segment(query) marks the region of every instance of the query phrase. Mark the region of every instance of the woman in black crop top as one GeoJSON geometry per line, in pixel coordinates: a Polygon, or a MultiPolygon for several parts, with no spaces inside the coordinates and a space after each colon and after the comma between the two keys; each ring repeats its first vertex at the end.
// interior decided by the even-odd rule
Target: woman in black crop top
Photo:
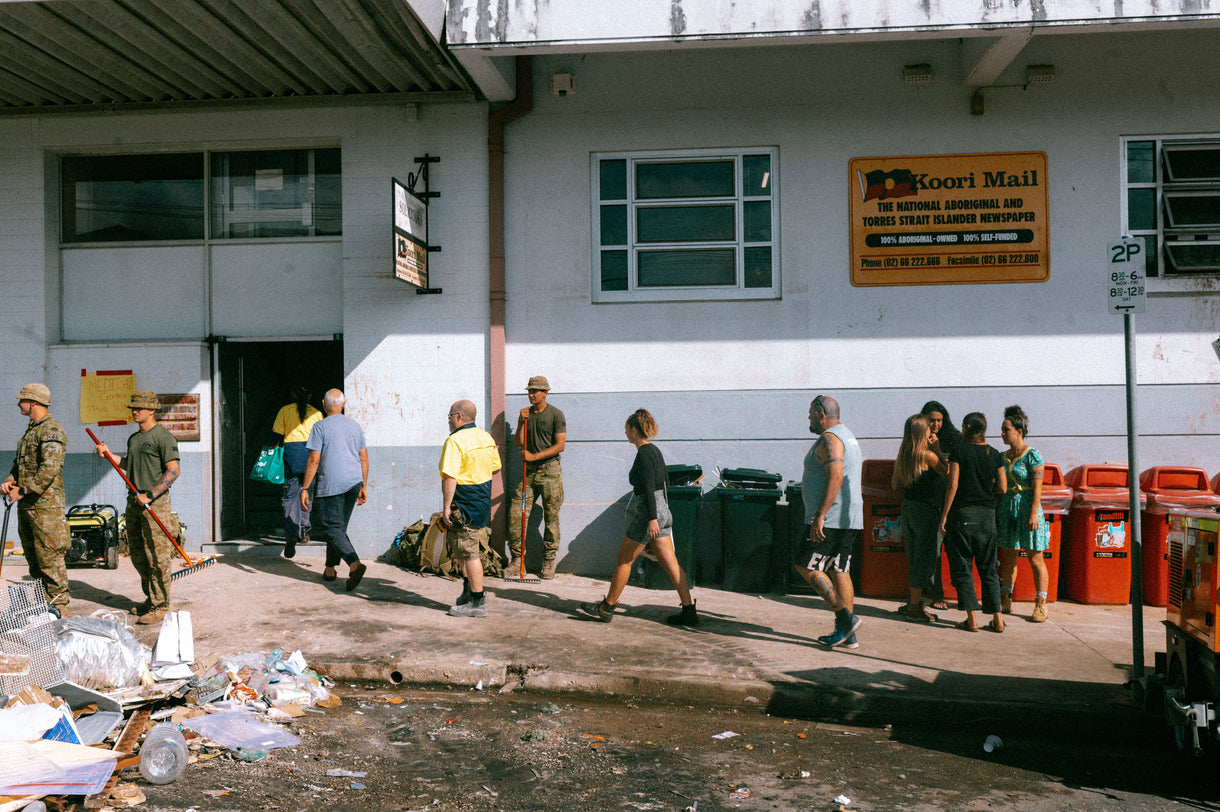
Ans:
{"type": "Polygon", "coordinates": [[[999,452],[986,443],[987,418],[979,412],[967,414],[962,427],[963,440],[949,456],[949,484],[945,494],[939,530],[945,536],[952,581],[958,593],[959,606],[966,611],[967,618],[956,626],[960,629],[976,633],[979,629],[975,615],[981,608],[974,586],[972,568],[977,567],[982,589],[982,611],[994,617],[985,627],[992,632],[1003,632],[996,532],[996,498],[1007,490],[1004,461],[999,452]]]}
{"type": "Polygon", "coordinates": [[[658,434],[657,424],[649,412],[640,408],[625,421],[626,438],[638,449],[629,475],[633,493],[627,508],[628,526],[617,556],[615,569],[605,598],[601,601],[579,604],[580,612],[602,622],[611,622],[614,608],[626,585],[634,562],[646,546],[651,546],[659,564],[670,577],[681,599],[681,612],[666,618],[669,625],[696,626],[699,622],[694,601],[690,594],[687,576],[677,561],[672,538],[672,519],[666,497],[667,475],[663,454],[649,440],[658,434]]]}

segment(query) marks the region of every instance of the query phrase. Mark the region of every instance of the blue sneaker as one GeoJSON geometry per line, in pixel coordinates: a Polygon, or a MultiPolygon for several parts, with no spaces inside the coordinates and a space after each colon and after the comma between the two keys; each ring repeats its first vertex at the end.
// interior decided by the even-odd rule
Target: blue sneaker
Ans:
{"type": "Polygon", "coordinates": [[[816,638],[818,642],[828,647],[845,647],[854,648],[858,646],[854,633],[862,624],[862,619],[852,614],[846,628],[836,628],[832,634],[816,638]]]}

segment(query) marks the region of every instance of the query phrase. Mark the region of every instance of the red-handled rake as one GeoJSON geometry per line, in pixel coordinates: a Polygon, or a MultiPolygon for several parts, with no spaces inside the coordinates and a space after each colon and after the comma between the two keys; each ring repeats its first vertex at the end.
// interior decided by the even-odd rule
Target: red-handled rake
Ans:
{"type": "MultiPolygon", "coordinates": [[[[187,565],[169,576],[172,581],[214,565],[218,559],[214,556],[202,557],[193,561],[166,526],[149,504],[143,506],[174,546],[187,565]]],[[[112,456],[108,454],[106,458],[125,483],[132,493],[139,494],[138,490],[112,456]]],[[[97,446],[101,446],[101,442],[91,429],[86,428],[87,433],[97,446]]]]}
{"type": "MultiPolygon", "coordinates": [[[[522,466],[522,494],[521,505],[522,509],[521,522],[521,548],[519,557],[520,575],[511,575],[506,572],[503,578],[520,583],[540,584],[542,579],[527,574],[525,567],[526,535],[529,513],[532,506],[532,498],[528,504],[525,497],[528,472],[528,463],[523,460],[522,466]]],[[[528,416],[522,420],[528,444],[528,416]]]]}

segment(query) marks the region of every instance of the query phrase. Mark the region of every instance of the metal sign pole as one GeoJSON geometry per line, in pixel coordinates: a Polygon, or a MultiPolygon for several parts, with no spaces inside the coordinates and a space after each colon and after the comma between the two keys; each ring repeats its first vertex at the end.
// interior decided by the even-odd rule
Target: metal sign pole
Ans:
{"type": "Polygon", "coordinates": [[[1144,674],[1142,555],[1142,532],[1141,527],[1138,456],[1138,428],[1136,406],[1136,377],[1133,315],[1125,312],[1124,319],[1126,369],[1126,394],[1128,449],[1129,516],[1131,584],[1133,680],[1141,680],[1144,674]]]}
{"type": "Polygon", "coordinates": [[[1144,675],[1142,555],[1142,533],[1141,529],[1138,452],[1138,426],[1136,414],[1136,370],[1133,314],[1145,312],[1146,298],[1144,259],[1145,248],[1142,240],[1124,236],[1120,241],[1108,247],[1109,261],[1107,291],[1108,311],[1123,314],[1125,339],[1129,509],[1127,531],[1130,542],[1132,629],[1132,679],[1138,683],[1144,675]]]}

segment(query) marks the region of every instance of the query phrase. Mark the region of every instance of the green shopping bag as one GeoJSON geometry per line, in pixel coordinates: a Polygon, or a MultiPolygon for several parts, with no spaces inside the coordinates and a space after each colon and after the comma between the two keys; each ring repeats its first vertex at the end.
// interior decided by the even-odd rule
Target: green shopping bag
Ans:
{"type": "Polygon", "coordinates": [[[271,484],[283,484],[285,480],[282,446],[264,446],[250,473],[250,479],[271,484]]]}

